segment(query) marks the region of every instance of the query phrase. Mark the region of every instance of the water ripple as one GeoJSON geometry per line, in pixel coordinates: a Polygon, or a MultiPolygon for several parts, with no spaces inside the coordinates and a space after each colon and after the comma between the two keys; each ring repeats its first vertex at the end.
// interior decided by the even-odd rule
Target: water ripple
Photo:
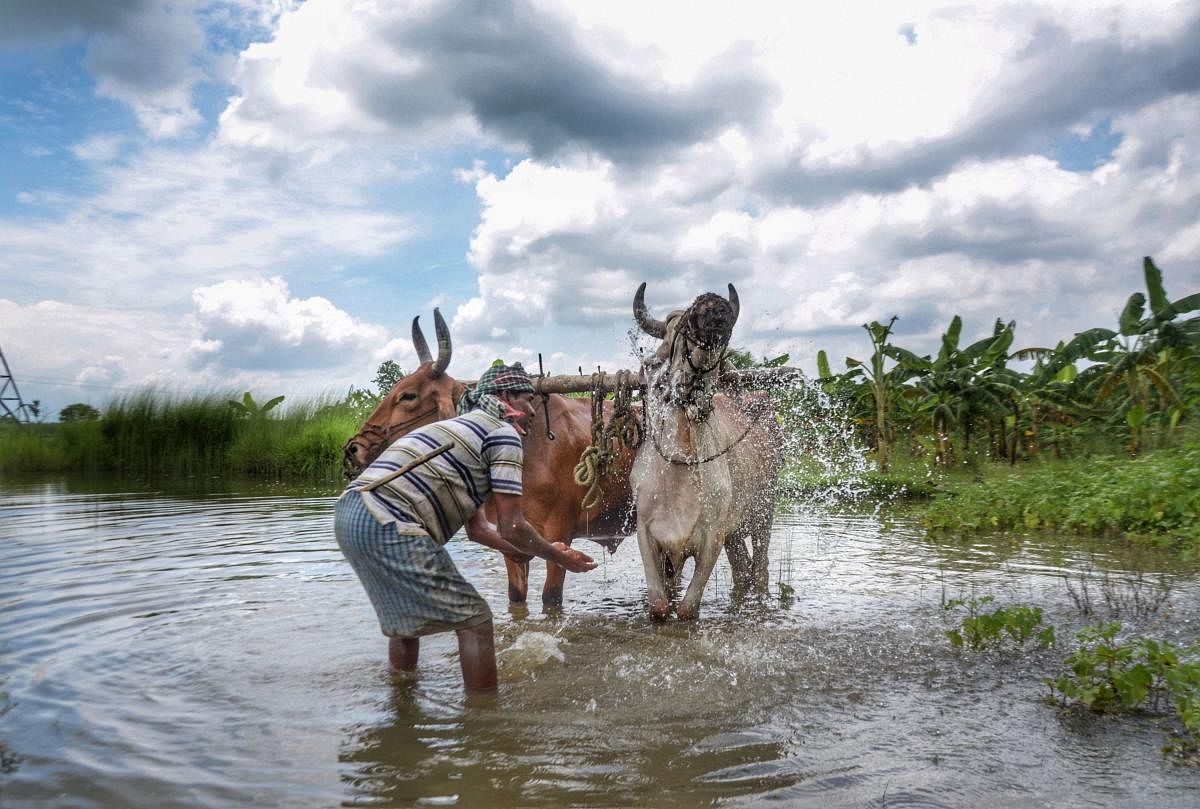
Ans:
{"type": "Polygon", "coordinates": [[[773,538],[770,594],[759,603],[735,604],[724,559],[706,589],[701,622],[649,622],[636,543],[625,542],[591,574],[569,578],[564,610],[544,610],[536,603],[542,565],[534,565],[529,606],[508,606],[502,561],[491,551],[455,539],[450,552],[494,609],[502,679],[498,704],[472,704],[462,698],[453,636],[426,637],[418,676],[391,675],[371,609],[331,537],[332,494],[81,492],[52,484],[0,490],[0,765],[0,796],[5,806],[158,807],[390,805],[655,806],[974,806],[1192,805],[1198,777],[1163,760],[1155,717],[1109,719],[1059,712],[1044,704],[1041,677],[1060,663],[1061,649],[1006,655],[961,655],[946,643],[943,599],[991,594],[1001,603],[1037,603],[1064,636],[1086,621],[1079,604],[1087,598],[1098,613],[1116,609],[1132,628],[1184,639],[1200,625],[1197,573],[1168,558],[1070,538],[977,536],[933,543],[909,525],[884,526],[872,515],[793,510],[780,513],[773,538]]]}

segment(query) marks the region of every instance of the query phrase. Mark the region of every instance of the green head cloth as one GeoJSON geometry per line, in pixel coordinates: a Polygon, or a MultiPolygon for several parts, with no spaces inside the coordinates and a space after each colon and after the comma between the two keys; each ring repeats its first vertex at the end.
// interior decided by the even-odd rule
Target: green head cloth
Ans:
{"type": "Polygon", "coordinates": [[[506,392],[535,392],[530,377],[519,362],[510,366],[498,361],[484,372],[476,386],[462,397],[458,406],[459,415],[477,408],[482,409],[502,420],[513,415],[514,411],[495,394],[506,392]]]}

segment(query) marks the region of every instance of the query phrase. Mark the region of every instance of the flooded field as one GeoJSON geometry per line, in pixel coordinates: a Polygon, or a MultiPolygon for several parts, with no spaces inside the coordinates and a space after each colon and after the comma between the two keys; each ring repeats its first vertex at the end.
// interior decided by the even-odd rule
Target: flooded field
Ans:
{"type": "Polygon", "coordinates": [[[872,515],[787,510],[776,519],[770,601],[748,609],[732,609],[724,560],[710,583],[698,624],[652,624],[644,617],[641,565],[635,540],[610,555],[588,542],[579,546],[604,562],[594,573],[568,577],[563,611],[547,614],[540,605],[541,564],[535,563],[529,609],[508,606],[503,563],[494,552],[456,538],[451,551],[496,612],[501,681],[499,698],[464,701],[452,635],[426,639],[417,676],[393,676],[369,604],[332,538],[332,491],[287,491],[262,487],[216,493],[120,492],[109,486],[52,481],[0,486],[0,806],[11,807],[453,806],[1194,807],[1200,804],[1200,770],[1176,765],[1160,751],[1165,729],[1151,714],[1103,718],[1048,706],[1043,678],[1058,672],[1074,630],[1090,621],[1118,617],[1130,630],[1186,643],[1200,635],[1200,574],[1170,558],[1069,538],[988,537],[934,544],[905,524],[886,525],[872,515]],[[957,653],[946,640],[943,599],[993,595],[997,605],[1040,605],[1061,639],[1057,648],[1002,654],[957,653]]]}

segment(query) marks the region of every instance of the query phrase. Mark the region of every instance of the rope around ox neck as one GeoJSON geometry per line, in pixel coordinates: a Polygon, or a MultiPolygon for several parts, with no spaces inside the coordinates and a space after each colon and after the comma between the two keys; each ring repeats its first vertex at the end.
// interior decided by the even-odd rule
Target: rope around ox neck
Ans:
{"type": "Polygon", "coordinates": [[[738,438],[721,451],[704,458],[686,458],[667,454],[659,441],[659,433],[652,428],[650,420],[647,415],[647,430],[652,442],[662,458],[672,464],[687,466],[698,466],[712,461],[725,455],[744,440],[752,429],[756,426],[765,414],[769,411],[769,407],[763,407],[738,438]]]}

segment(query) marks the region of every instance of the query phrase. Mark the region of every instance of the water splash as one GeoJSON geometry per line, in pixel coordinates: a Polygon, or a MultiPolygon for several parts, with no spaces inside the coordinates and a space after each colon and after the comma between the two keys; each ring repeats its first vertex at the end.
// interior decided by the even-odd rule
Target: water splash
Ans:
{"type": "Polygon", "coordinates": [[[785,463],[781,479],[784,491],[797,506],[807,511],[860,502],[870,493],[867,477],[869,469],[865,448],[858,441],[846,404],[827,394],[817,382],[800,375],[791,385],[773,390],[771,396],[784,438],[783,452],[785,463]]]}
{"type": "Polygon", "coordinates": [[[564,664],[566,657],[562,647],[567,645],[567,641],[552,634],[539,631],[529,631],[523,633],[508,647],[498,654],[498,667],[507,672],[532,672],[554,661],[564,664]]]}
{"type": "MultiPolygon", "coordinates": [[[[827,393],[818,382],[801,374],[789,384],[772,388],[769,393],[775,416],[782,428],[784,468],[781,477],[781,490],[789,505],[806,512],[823,511],[836,506],[862,503],[874,491],[869,482],[870,464],[867,458],[867,448],[860,442],[848,405],[827,393]]],[[[631,357],[638,367],[660,342],[634,329],[626,332],[631,357]]],[[[670,370],[666,365],[651,370],[651,383],[670,370]]],[[[662,437],[667,450],[676,449],[671,432],[662,437]]]]}

